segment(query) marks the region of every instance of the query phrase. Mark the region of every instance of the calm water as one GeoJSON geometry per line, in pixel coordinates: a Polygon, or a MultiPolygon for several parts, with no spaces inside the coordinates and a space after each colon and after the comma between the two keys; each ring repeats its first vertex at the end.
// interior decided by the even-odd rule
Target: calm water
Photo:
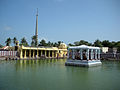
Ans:
{"type": "Polygon", "coordinates": [[[120,90],[120,62],[110,61],[104,61],[102,66],[94,67],[91,68],[79,67],[65,66],[64,64],[66,60],[60,59],[62,60],[29,60],[5,61],[0,61],[0,90],[42,90],[120,90]]]}

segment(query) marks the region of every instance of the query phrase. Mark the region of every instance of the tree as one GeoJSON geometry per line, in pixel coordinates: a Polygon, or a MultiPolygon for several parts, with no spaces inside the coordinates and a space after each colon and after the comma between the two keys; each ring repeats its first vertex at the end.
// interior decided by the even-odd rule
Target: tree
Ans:
{"type": "Polygon", "coordinates": [[[118,41],[117,43],[116,41],[115,47],[117,47],[117,52],[119,52],[120,54],[120,41],[118,41]]]}
{"type": "Polygon", "coordinates": [[[100,40],[98,39],[94,42],[94,46],[101,47],[102,47],[102,44],[100,40]]]}
{"type": "Polygon", "coordinates": [[[0,44],[0,48],[2,48],[4,46],[0,44]]]}
{"type": "Polygon", "coordinates": [[[10,46],[11,42],[11,38],[9,38],[11,37],[7,38],[6,42],[5,40],[6,46],[10,46]]]}
{"type": "Polygon", "coordinates": [[[81,40],[80,39],[79,45],[86,45],[91,46],[92,44],[87,41],[81,40]]]}
{"type": "Polygon", "coordinates": [[[24,36],[21,40],[21,41],[20,45],[27,46],[29,46],[24,36]]]}
{"type": "Polygon", "coordinates": [[[59,47],[61,43],[64,43],[62,41],[58,41],[58,45],[59,47]]]}
{"type": "Polygon", "coordinates": [[[76,46],[79,46],[81,44],[79,43],[81,42],[78,41],[74,42],[75,47],[76,46]]]}
{"type": "Polygon", "coordinates": [[[74,44],[69,43],[68,46],[74,46],[74,44]]]}
{"type": "Polygon", "coordinates": [[[47,46],[47,44],[45,40],[43,39],[39,42],[41,43],[37,46],[47,46]]]}
{"type": "Polygon", "coordinates": [[[53,43],[49,41],[48,40],[47,46],[52,47],[53,47],[53,43]]]}
{"type": "Polygon", "coordinates": [[[110,44],[109,40],[106,40],[102,41],[103,48],[104,47],[111,47],[111,42],[110,44]]]}
{"type": "Polygon", "coordinates": [[[31,37],[32,39],[31,46],[36,46],[36,36],[35,35],[31,37]]]}
{"type": "Polygon", "coordinates": [[[35,46],[35,44],[33,40],[31,43],[31,46],[35,46]]]}
{"type": "Polygon", "coordinates": [[[56,47],[58,47],[58,44],[55,42],[53,46],[56,47]]]}
{"type": "Polygon", "coordinates": [[[16,44],[17,38],[15,36],[13,39],[13,43],[16,44]]]}

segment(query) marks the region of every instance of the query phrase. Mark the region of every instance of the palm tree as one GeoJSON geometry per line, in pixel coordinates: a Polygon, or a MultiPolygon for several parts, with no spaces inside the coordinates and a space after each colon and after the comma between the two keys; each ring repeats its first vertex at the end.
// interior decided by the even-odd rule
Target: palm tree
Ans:
{"type": "Polygon", "coordinates": [[[21,40],[21,41],[20,45],[29,46],[24,36],[21,40]]]}
{"type": "Polygon", "coordinates": [[[11,38],[9,38],[11,37],[7,38],[6,42],[5,40],[6,46],[10,46],[11,42],[11,38]]]}
{"type": "Polygon", "coordinates": [[[15,45],[17,40],[15,36],[13,39],[13,42],[15,45]]]}
{"type": "Polygon", "coordinates": [[[32,36],[32,39],[31,46],[36,46],[36,36],[34,36],[36,35],[32,36]]]}

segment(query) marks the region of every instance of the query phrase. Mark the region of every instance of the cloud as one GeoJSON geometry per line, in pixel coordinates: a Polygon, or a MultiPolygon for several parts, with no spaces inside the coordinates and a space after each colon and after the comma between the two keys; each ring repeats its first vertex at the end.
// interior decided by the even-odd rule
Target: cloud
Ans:
{"type": "Polygon", "coordinates": [[[12,27],[8,26],[6,26],[5,25],[4,30],[12,30],[12,27]]]}

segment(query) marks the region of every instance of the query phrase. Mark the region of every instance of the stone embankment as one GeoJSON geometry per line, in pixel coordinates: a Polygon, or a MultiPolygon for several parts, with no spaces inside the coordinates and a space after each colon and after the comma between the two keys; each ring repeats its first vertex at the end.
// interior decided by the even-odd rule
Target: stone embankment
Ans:
{"type": "Polygon", "coordinates": [[[101,56],[101,60],[118,60],[116,61],[120,60],[120,53],[112,54],[114,53],[102,53],[101,56]]]}
{"type": "Polygon", "coordinates": [[[16,56],[2,56],[1,58],[0,56],[0,60],[18,60],[20,58],[16,56]]]}

